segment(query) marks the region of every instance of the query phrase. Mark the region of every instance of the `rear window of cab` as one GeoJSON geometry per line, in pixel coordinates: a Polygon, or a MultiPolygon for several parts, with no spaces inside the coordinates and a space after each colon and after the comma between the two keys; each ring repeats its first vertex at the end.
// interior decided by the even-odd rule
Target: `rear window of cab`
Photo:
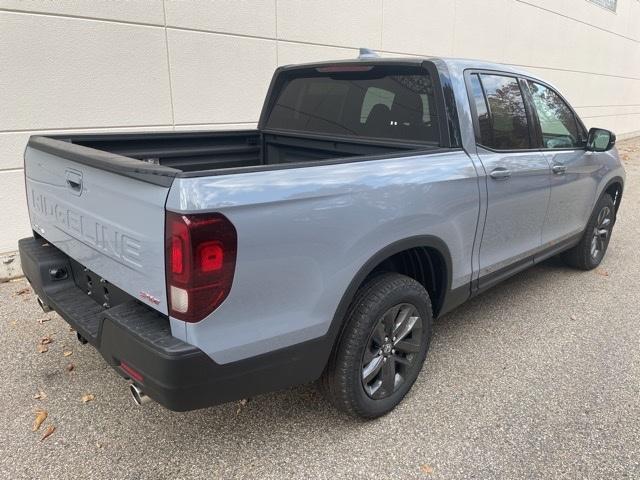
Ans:
{"type": "Polygon", "coordinates": [[[332,66],[312,69],[286,79],[279,90],[265,123],[267,129],[285,130],[358,137],[363,137],[440,144],[439,121],[436,109],[434,86],[430,74],[422,68],[400,66],[332,66]]]}

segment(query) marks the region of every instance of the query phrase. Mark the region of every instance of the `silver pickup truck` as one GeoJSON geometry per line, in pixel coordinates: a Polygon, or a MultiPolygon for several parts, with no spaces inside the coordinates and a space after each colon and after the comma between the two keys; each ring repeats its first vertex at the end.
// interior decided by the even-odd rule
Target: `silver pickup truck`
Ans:
{"type": "Polygon", "coordinates": [[[554,87],[534,76],[503,65],[441,58],[380,59],[368,54],[354,60],[289,66],[276,69],[256,130],[183,133],[33,136],[25,152],[26,187],[33,237],[19,241],[22,266],[44,309],[54,309],[126,379],[136,403],[152,399],[173,410],[190,410],[316,380],[333,404],[352,415],[369,418],[385,414],[401,401],[418,376],[427,353],[433,320],[511,275],[558,253],[569,265],[585,270],[595,268],[605,255],[624,188],[624,172],[615,149],[615,134],[603,129],[586,130],[579,117],[554,87]]]}

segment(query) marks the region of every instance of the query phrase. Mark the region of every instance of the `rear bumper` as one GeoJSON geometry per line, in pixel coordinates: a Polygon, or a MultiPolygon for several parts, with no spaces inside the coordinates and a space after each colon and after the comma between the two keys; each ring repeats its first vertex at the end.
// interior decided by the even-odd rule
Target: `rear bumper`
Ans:
{"type": "Polygon", "coordinates": [[[28,238],[18,241],[23,271],[37,295],[101,353],[104,358],[120,375],[136,384],[152,399],[173,411],[186,411],[244,398],[253,395],[315,380],[321,373],[328,355],[327,343],[321,339],[245,360],[223,365],[217,364],[201,350],[172,336],[168,318],[131,297],[107,309],[88,295],[74,278],[73,261],[65,254],[42,239],[28,238]],[[134,379],[120,367],[123,363],[137,371],[142,378],[134,379]],[[58,270],[58,279],[51,274],[51,270],[58,270]],[[60,268],[67,272],[66,276],[60,274],[60,268]]]}

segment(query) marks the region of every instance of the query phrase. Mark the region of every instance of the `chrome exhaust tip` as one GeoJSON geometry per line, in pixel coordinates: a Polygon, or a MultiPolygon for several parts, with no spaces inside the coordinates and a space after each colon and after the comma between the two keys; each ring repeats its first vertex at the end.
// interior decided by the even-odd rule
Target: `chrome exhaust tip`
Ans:
{"type": "Polygon", "coordinates": [[[47,305],[43,302],[39,296],[37,296],[37,302],[43,311],[43,312],[48,313],[52,311],[52,308],[47,305]]]}
{"type": "Polygon", "coordinates": [[[151,400],[146,394],[144,394],[142,390],[134,384],[130,384],[129,387],[130,393],[135,404],[139,406],[145,404],[151,400]]]}

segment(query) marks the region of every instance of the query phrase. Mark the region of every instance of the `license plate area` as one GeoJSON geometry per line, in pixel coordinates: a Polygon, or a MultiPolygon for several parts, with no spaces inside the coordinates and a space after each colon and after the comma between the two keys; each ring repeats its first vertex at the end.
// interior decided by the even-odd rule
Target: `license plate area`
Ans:
{"type": "Polygon", "coordinates": [[[98,304],[105,308],[111,308],[133,298],[125,292],[71,258],[70,260],[74,280],[74,284],[83,291],[98,304]]]}

